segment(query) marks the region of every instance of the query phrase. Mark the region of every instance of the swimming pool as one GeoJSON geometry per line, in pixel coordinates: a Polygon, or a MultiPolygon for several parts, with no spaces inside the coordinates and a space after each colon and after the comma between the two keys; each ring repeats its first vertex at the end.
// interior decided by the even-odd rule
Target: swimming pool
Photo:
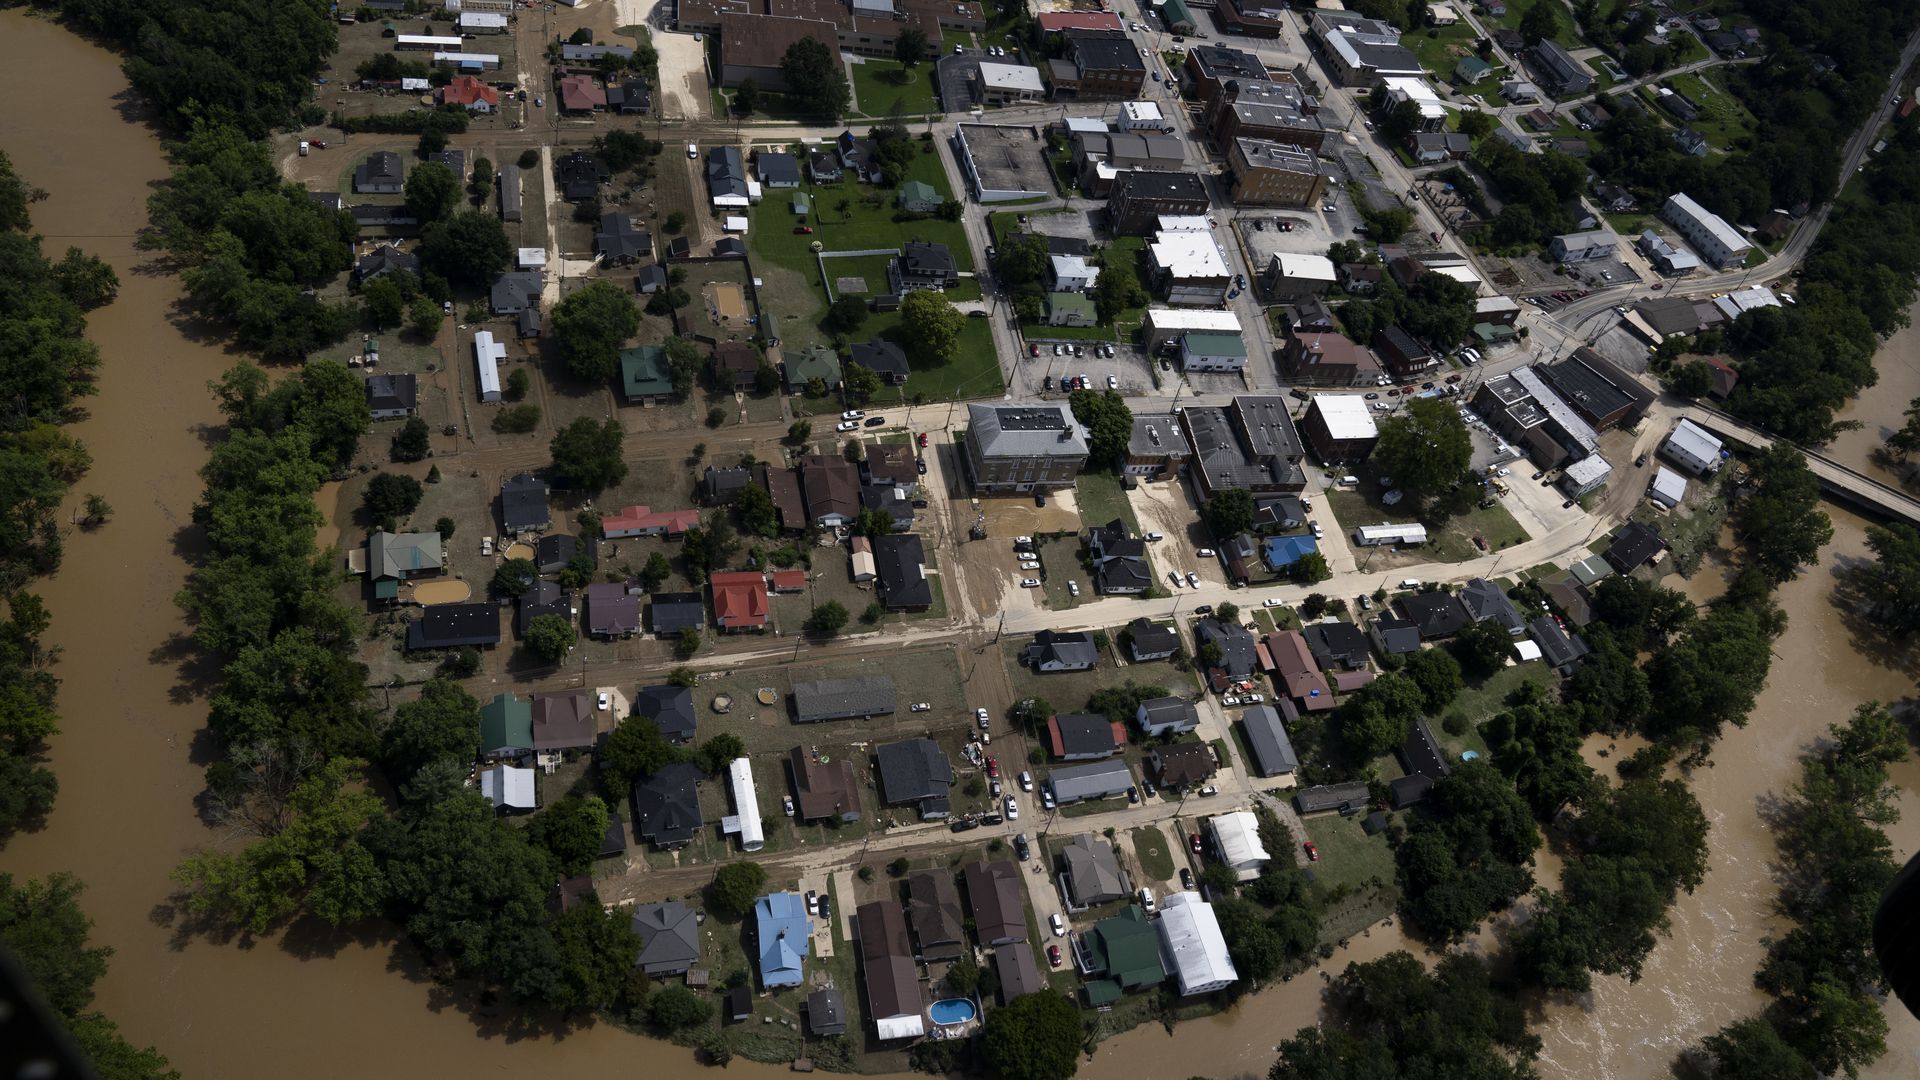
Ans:
{"type": "Polygon", "coordinates": [[[930,1008],[930,1015],[935,1024],[952,1025],[965,1023],[974,1019],[977,1015],[976,1008],[972,1001],[965,999],[943,999],[933,1003],[930,1008]]]}

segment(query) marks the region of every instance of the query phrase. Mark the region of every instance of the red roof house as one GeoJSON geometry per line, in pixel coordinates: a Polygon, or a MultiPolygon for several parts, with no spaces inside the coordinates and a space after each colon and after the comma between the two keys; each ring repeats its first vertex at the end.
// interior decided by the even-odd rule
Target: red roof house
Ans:
{"type": "Polygon", "coordinates": [[[799,592],[805,589],[807,578],[806,571],[797,569],[773,571],[770,575],[773,591],[777,593],[799,592]]]}
{"type": "Polygon", "coordinates": [[[1125,26],[1119,15],[1109,12],[1048,12],[1037,15],[1037,21],[1044,32],[1057,32],[1069,29],[1124,31],[1125,26]]]}
{"type": "Polygon", "coordinates": [[[459,74],[437,92],[440,104],[456,104],[465,106],[471,111],[493,111],[499,104],[499,92],[476,77],[459,74]]]}
{"type": "Polygon", "coordinates": [[[559,96],[562,110],[568,112],[582,112],[605,111],[607,104],[606,91],[590,75],[576,75],[563,78],[559,81],[559,96]]]}
{"type": "Polygon", "coordinates": [[[664,511],[652,511],[648,506],[627,506],[617,513],[603,518],[601,524],[603,535],[608,539],[618,539],[649,535],[680,536],[699,522],[699,512],[691,509],[664,511]]]}
{"type": "Polygon", "coordinates": [[[731,631],[764,629],[768,621],[769,607],[769,594],[765,575],[756,571],[714,572],[710,577],[716,623],[722,630],[731,631]]]}

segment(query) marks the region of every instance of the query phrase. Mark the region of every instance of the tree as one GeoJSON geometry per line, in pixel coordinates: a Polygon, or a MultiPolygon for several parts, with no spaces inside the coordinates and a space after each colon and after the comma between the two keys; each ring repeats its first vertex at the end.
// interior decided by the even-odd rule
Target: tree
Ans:
{"type": "Polygon", "coordinates": [[[864,406],[881,390],[883,384],[876,373],[862,365],[849,362],[843,369],[843,389],[849,401],[864,406]]]}
{"type": "Polygon", "coordinates": [[[1372,458],[1379,471],[1393,479],[1395,486],[1421,498],[1437,496],[1461,480],[1471,463],[1472,445],[1465,424],[1458,410],[1442,400],[1416,398],[1408,402],[1403,413],[1389,417],[1379,424],[1379,436],[1372,458]]]}
{"type": "Polygon", "coordinates": [[[1045,283],[1049,269],[1049,253],[1045,236],[1034,233],[1021,233],[1004,240],[997,249],[993,262],[993,272],[1005,287],[1016,289],[1030,285],[1040,286],[1045,283]]]}
{"type": "Polygon", "coordinates": [[[667,339],[664,348],[675,399],[684,400],[691,391],[705,363],[705,356],[695,343],[685,338],[675,336],[667,339]]]}
{"type": "Polygon", "coordinates": [[[609,810],[598,796],[568,796],[549,805],[535,818],[530,828],[532,841],[552,854],[562,874],[573,875],[584,873],[598,855],[604,843],[609,821],[609,810]]]}
{"type": "Polygon", "coordinates": [[[907,295],[900,307],[901,327],[906,336],[910,353],[943,364],[952,360],[965,324],[965,318],[943,294],[927,290],[913,290],[907,295]]]}
{"type": "Polygon", "coordinates": [[[1518,26],[1519,32],[1529,45],[1540,41],[1554,38],[1561,28],[1556,10],[1556,0],[1534,0],[1530,7],[1524,12],[1518,26]]]}
{"type": "Polygon", "coordinates": [[[843,295],[832,303],[822,321],[822,327],[831,333],[850,334],[864,324],[870,314],[867,302],[859,296],[843,295]]]}
{"type": "Polygon", "coordinates": [[[517,402],[523,399],[531,388],[531,378],[526,369],[517,367],[512,370],[506,382],[504,390],[504,397],[511,402],[517,402]]]}
{"type": "Polygon", "coordinates": [[[657,592],[671,575],[672,571],[670,562],[664,553],[656,550],[650,553],[640,575],[642,583],[649,593],[657,592]]]}
{"type": "Polygon", "coordinates": [[[383,329],[401,324],[406,315],[406,298],[395,275],[383,275],[366,282],[361,288],[361,295],[367,316],[376,329],[383,329]]]}
{"type": "Polygon", "coordinates": [[[702,1024],[711,1016],[712,1005],[680,983],[671,983],[651,994],[647,1000],[647,1016],[652,1023],[667,1031],[676,1031],[702,1024]]]}
{"type": "Polygon", "coordinates": [[[1203,515],[1209,530],[1216,540],[1224,542],[1228,538],[1248,531],[1252,528],[1255,509],[1251,493],[1244,488],[1224,488],[1215,492],[1205,505],[1203,515]]]}
{"type": "Polygon", "coordinates": [[[836,636],[845,626],[850,619],[850,615],[845,606],[838,601],[828,601],[827,603],[815,606],[802,627],[808,635],[829,638],[836,636]]]}
{"type": "Polygon", "coordinates": [[[378,520],[401,517],[412,512],[418,505],[424,493],[419,482],[411,477],[397,474],[379,473],[370,480],[363,495],[363,506],[367,513],[378,520]]]}
{"type": "Polygon", "coordinates": [[[497,432],[522,434],[532,432],[539,424],[541,413],[539,407],[530,403],[523,403],[506,407],[496,413],[491,423],[492,428],[497,432]]]}
{"type": "Polygon", "coordinates": [[[82,527],[89,530],[95,529],[105,524],[112,514],[112,507],[103,496],[90,492],[84,498],[81,522],[82,527]]]}
{"type": "Polygon", "coordinates": [[[52,283],[57,292],[82,309],[90,310],[112,302],[117,296],[119,285],[117,274],[110,265],[97,256],[88,254],[75,247],[69,247],[61,260],[50,268],[52,283]]]}
{"type": "Polygon", "coordinates": [[[1593,792],[1597,778],[1580,754],[1582,733],[1578,723],[1579,711],[1548,702],[1537,686],[1529,686],[1503,711],[1487,722],[1483,732],[1495,767],[1510,778],[1541,821],[1551,820],[1564,806],[1579,802],[1593,792]]]}
{"type": "Polygon", "coordinates": [[[1395,142],[1401,142],[1419,128],[1421,121],[1420,105],[1409,98],[1387,107],[1379,122],[1379,130],[1386,138],[1395,142]]]}
{"type": "Polygon", "coordinates": [[[557,663],[571,650],[577,641],[577,631],[569,619],[557,614],[543,614],[535,617],[529,624],[524,636],[525,645],[531,654],[547,663],[557,663]]]}
{"type": "Polygon", "coordinates": [[[1420,649],[1408,657],[1401,674],[1415,684],[1421,692],[1424,711],[1429,715],[1438,715],[1456,697],[1464,685],[1460,665],[1450,653],[1440,649],[1420,649]]]}
{"type": "Polygon", "coordinates": [[[1424,709],[1424,696],[1419,686],[1409,679],[1389,673],[1377,679],[1342,700],[1334,714],[1341,741],[1349,757],[1356,761],[1366,761],[1385,753],[1406,740],[1411,722],[1424,709]]]}
{"type": "Polygon", "coordinates": [[[467,191],[470,197],[477,202],[485,199],[493,189],[495,177],[495,170],[489,158],[479,155],[475,160],[467,185],[467,191]]]}
{"type": "Polygon", "coordinates": [[[896,39],[895,58],[910,67],[927,58],[931,50],[928,37],[923,31],[915,27],[909,27],[902,30],[896,39]]]}
{"type": "Polygon", "coordinates": [[[1492,132],[1497,125],[1492,116],[1477,109],[1465,108],[1459,112],[1459,131],[1476,141],[1492,132]]]}
{"type": "Polygon", "coordinates": [[[490,581],[490,590],[499,596],[516,597],[532,588],[538,578],[538,568],[532,560],[524,558],[510,558],[502,562],[496,569],[490,581]]]}
{"type": "Polygon", "coordinates": [[[1289,578],[1295,582],[1310,585],[1329,580],[1332,576],[1332,572],[1323,553],[1316,551],[1312,551],[1299,556],[1289,568],[1289,578]]]}
{"type": "Polygon", "coordinates": [[[550,319],[553,335],[570,373],[584,380],[603,381],[612,378],[618,368],[620,346],[639,331],[640,312],[626,290],[605,279],[596,281],[566,297],[553,309],[550,319]]]}
{"type": "Polygon", "coordinates": [[[1088,428],[1089,459],[1097,463],[1117,463],[1125,457],[1132,432],[1133,416],[1124,399],[1114,391],[1074,390],[1070,396],[1071,408],[1076,419],[1088,428]]]}
{"type": "Polygon", "coordinates": [[[812,434],[812,426],[811,421],[803,419],[791,423],[788,430],[787,437],[789,444],[796,446],[805,446],[812,434]]]}
{"type": "Polygon", "coordinates": [[[1674,371],[1670,384],[1671,388],[1675,394],[1691,399],[1697,399],[1710,393],[1713,383],[1713,368],[1704,362],[1695,362],[1678,366],[1674,371]]]}
{"type": "Polygon", "coordinates": [[[716,775],[724,771],[730,762],[745,756],[747,752],[744,742],[736,734],[724,732],[710,738],[701,744],[698,753],[700,766],[708,773],[716,775]]]}
{"type": "Polygon", "coordinates": [[[407,206],[423,224],[437,222],[447,217],[460,202],[460,179],[445,165],[435,161],[414,166],[407,174],[404,186],[404,197],[407,206]]]}
{"type": "Polygon", "coordinates": [[[438,332],[442,322],[443,314],[442,309],[429,297],[422,295],[414,298],[409,304],[406,310],[406,329],[415,336],[424,339],[432,339],[438,332]]]}
{"type": "Polygon", "coordinates": [[[703,640],[699,631],[691,627],[682,628],[675,638],[674,651],[676,658],[683,660],[691,659],[698,651],[702,644],[703,640]]]}
{"type": "Polygon", "coordinates": [[[477,209],[462,209],[445,220],[428,224],[423,233],[421,251],[423,267],[451,282],[476,287],[486,287],[512,260],[513,246],[499,220],[492,214],[477,209]]]}
{"type": "Polygon", "coordinates": [[[1702,1041],[1701,1051],[1715,1063],[1714,1075],[1725,1080],[1815,1080],[1819,1074],[1793,1047],[1783,1040],[1774,1025],[1763,1017],[1748,1017],[1725,1026],[1702,1041]]]}
{"type": "Polygon", "coordinates": [[[789,46],[780,62],[781,73],[789,89],[790,96],[797,106],[808,115],[819,118],[839,118],[846,113],[851,97],[844,71],[833,51],[816,39],[804,38],[789,46]]]}
{"type": "Polygon", "coordinates": [[[634,780],[654,773],[677,758],[677,750],[665,740],[655,720],[640,716],[629,716],[621,721],[609,736],[599,756],[606,771],[611,790],[628,791],[634,780]]]}
{"type": "Polygon", "coordinates": [[[1009,1080],[1065,1080],[1076,1073],[1079,1053],[1085,1037],[1078,1011],[1066,997],[1051,991],[1026,994],[988,1013],[980,1047],[994,1074],[1009,1080]]]}
{"type": "Polygon", "coordinates": [[[734,109],[743,116],[751,116],[757,109],[760,102],[760,90],[756,79],[749,77],[742,80],[735,89],[733,100],[734,109]]]}
{"type": "Polygon", "coordinates": [[[1867,544],[1875,557],[1872,563],[1861,561],[1848,572],[1848,582],[1863,601],[1864,609],[1872,620],[1887,629],[1900,633],[1907,633],[1920,628],[1920,532],[1903,523],[1894,523],[1886,527],[1870,526],[1867,531],[1867,544]]]}
{"type": "Polygon", "coordinates": [[[407,781],[424,766],[447,759],[465,767],[479,755],[480,703],[456,682],[435,678],[423,685],[420,697],[396,707],[391,723],[382,734],[381,759],[388,774],[397,784],[407,781]]]}
{"type": "Polygon", "coordinates": [[[752,911],[754,902],[764,889],[767,879],[766,871],[757,863],[749,860],[729,863],[718,870],[710,887],[710,895],[716,913],[727,918],[743,918],[752,911]]]}
{"type": "Polygon", "coordinates": [[[1737,506],[1733,521],[1735,533],[1746,542],[1749,560],[1770,581],[1777,584],[1793,580],[1804,566],[1817,564],[1819,549],[1832,540],[1831,518],[1819,508],[1819,482],[1808,467],[1802,452],[1784,440],[1755,455],[1749,464],[1754,490],[1737,506]]]}
{"type": "Polygon", "coordinates": [[[1503,775],[1481,760],[1460,763],[1436,782],[1429,798],[1430,814],[1414,818],[1408,836],[1395,853],[1404,907],[1408,920],[1427,931],[1450,939],[1473,932],[1488,912],[1503,908],[1533,884],[1527,867],[1540,840],[1529,808],[1503,775]]]}
{"type": "Polygon", "coordinates": [[[1488,619],[1471,623],[1456,634],[1450,646],[1461,668],[1478,678],[1486,678],[1499,670],[1512,652],[1515,639],[1497,619],[1488,619]]]}
{"type": "Polygon", "coordinates": [[[391,455],[395,461],[404,462],[418,461],[426,457],[431,447],[430,431],[424,419],[412,415],[403,424],[392,440],[391,455]]]}
{"type": "Polygon", "coordinates": [[[576,488],[589,491],[598,491],[619,483],[627,474],[627,467],[622,460],[623,430],[618,421],[610,419],[597,423],[588,417],[580,417],[554,434],[550,447],[554,470],[576,488]]]}
{"type": "Polygon", "coordinates": [[[1092,291],[1099,325],[1111,325],[1119,315],[1128,310],[1145,305],[1148,300],[1147,293],[1141,285],[1137,271],[1132,264],[1108,258],[1102,261],[1100,274],[1092,291]]]}
{"type": "Polygon", "coordinates": [[[700,525],[689,529],[683,540],[682,549],[688,565],[689,577],[697,583],[705,581],[712,572],[725,568],[739,548],[739,539],[722,512],[708,513],[700,525]]]}

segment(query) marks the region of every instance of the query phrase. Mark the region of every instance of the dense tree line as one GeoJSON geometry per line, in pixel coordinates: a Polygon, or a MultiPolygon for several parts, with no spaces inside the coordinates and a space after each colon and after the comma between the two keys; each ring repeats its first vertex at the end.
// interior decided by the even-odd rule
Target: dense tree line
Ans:
{"type": "Polygon", "coordinates": [[[1552,149],[1536,154],[1522,152],[1503,140],[1490,138],[1480,141],[1472,153],[1475,161],[1486,175],[1493,193],[1499,197],[1503,208],[1491,220],[1489,237],[1494,247],[1504,249],[1544,246],[1553,236],[1574,230],[1576,223],[1568,207],[1586,187],[1588,171],[1585,163],[1552,149]]]}
{"type": "Polygon", "coordinates": [[[1390,278],[1383,280],[1373,298],[1351,300],[1339,309],[1344,329],[1352,340],[1365,344],[1378,332],[1396,324],[1418,339],[1446,350],[1467,339],[1473,322],[1475,295],[1472,287],[1436,272],[1426,272],[1416,279],[1411,290],[1404,289],[1390,278]]]}
{"type": "Polygon", "coordinates": [[[1502,909],[1533,886],[1531,862],[1541,840],[1529,808],[1506,777],[1484,762],[1463,762],[1435,784],[1426,811],[1413,816],[1407,836],[1395,852],[1403,894],[1402,909],[1411,924],[1436,937],[1453,939],[1473,932],[1488,912],[1502,909]]]}

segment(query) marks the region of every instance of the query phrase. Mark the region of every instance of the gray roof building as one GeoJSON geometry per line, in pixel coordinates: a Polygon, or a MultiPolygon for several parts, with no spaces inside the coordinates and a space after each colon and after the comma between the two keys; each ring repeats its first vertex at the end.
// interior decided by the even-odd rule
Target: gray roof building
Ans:
{"type": "Polygon", "coordinates": [[[705,620],[705,605],[701,594],[696,592],[653,594],[650,599],[650,617],[653,632],[657,634],[676,634],[685,629],[699,630],[703,628],[705,620]]]}
{"type": "Polygon", "coordinates": [[[1368,785],[1363,781],[1329,785],[1319,785],[1297,790],[1293,800],[1297,812],[1303,815],[1334,810],[1347,805],[1365,806],[1370,797],[1368,785]]]}
{"type": "Polygon", "coordinates": [[[801,681],[793,683],[792,692],[796,722],[808,723],[851,718],[867,718],[880,715],[891,715],[896,709],[896,694],[893,680],[886,676],[865,676],[861,677],[801,681]]]}
{"type": "Polygon", "coordinates": [[[1127,628],[1129,653],[1134,661],[1143,662],[1171,657],[1180,648],[1180,640],[1176,631],[1141,617],[1128,624],[1127,628]]]}
{"type": "Polygon", "coordinates": [[[994,965],[998,983],[998,993],[1002,1003],[1008,1003],[1025,994],[1038,992],[1048,988],[1048,983],[1038,969],[1032,944],[1020,939],[997,948],[994,953],[994,965]]]}
{"type": "Polygon", "coordinates": [[[1571,675],[1580,665],[1591,650],[1587,643],[1578,635],[1569,635],[1552,617],[1542,616],[1528,624],[1528,629],[1541,650],[1543,660],[1552,668],[1564,675],[1571,675]]]}
{"type": "Polygon", "coordinates": [[[489,647],[498,643],[501,635],[498,606],[492,602],[476,603],[435,604],[424,607],[421,616],[408,624],[407,645],[408,650],[457,648],[472,646],[489,647]]]}
{"type": "Polygon", "coordinates": [[[1087,632],[1057,632],[1050,630],[1043,630],[1036,633],[1025,651],[1025,659],[1036,671],[1045,673],[1089,670],[1098,663],[1099,653],[1092,634],[1087,632]]]}
{"type": "Polygon", "coordinates": [[[1013,861],[1003,860],[969,863],[963,870],[970,913],[974,921],[976,936],[982,945],[992,947],[1023,940],[1028,933],[1024,913],[1024,893],[1019,870],[1013,861]]]}
{"type": "Polygon", "coordinates": [[[1125,762],[1117,759],[1052,769],[1045,782],[1059,804],[1066,804],[1091,799],[1108,798],[1123,794],[1135,783],[1125,762]]]}
{"type": "Polygon", "coordinates": [[[534,583],[533,587],[518,597],[515,621],[517,632],[524,636],[535,618],[545,615],[555,615],[572,623],[575,613],[571,593],[555,582],[541,580],[534,583]]]}
{"type": "Polygon", "coordinates": [[[983,491],[1030,491],[1035,489],[1071,486],[1086,463],[1088,452],[1085,431],[1064,401],[1010,405],[973,404],[968,406],[969,424],[965,439],[967,469],[976,488],[983,491]]]}
{"type": "Polygon", "coordinates": [[[937,744],[930,739],[921,738],[877,746],[875,752],[879,785],[883,801],[888,806],[937,800],[944,803],[948,797],[953,777],[951,765],[937,744]]]}
{"type": "Polygon", "coordinates": [[[921,960],[955,960],[967,950],[959,898],[952,874],[944,869],[913,872],[906,880],[908,898],[906,913],[921,960]]]}
{"type": "Polygon", "coordinates": [[[404,162],[399,154],[389,151],[376,151],[354,169],[352,185],[355,193],[379,193],[396,194],[402,192],[405,169],[404,162]]]}
{"type": "Polygon", "coordinates": [[[1374,620],[1371,629],[1374,640],[1384,654],[1391,655],[1404,655],[1418,650],[1421,642],[1420,630],[1413,621],[1383,613],[1374,620]]]}
{"type": "Polygon", "coordinates": [[[702,775],[698,766],[684,762],[674,762],[663,767],[657,772],[634,782],[632,797],[635,834],[664,849],[681,847],[688,843],[702,824],[696,786],[702,775]]]}
{"type": "Polygon", "coordinates": [[[1245,710],[1241,718],[1244,733],[1254,760],[1255,772],[1262,777],[1294,773],[1298,768],[1299,762],[1277,710],[1263,703],[1245,710]]]}
{"type": "Polygon", "coordinates": [[[1055,757],[1065,760],[1094,760],[1109,757],[1125,744],[1124,726],[1116,724],[1103,715],[1085,714],[1056,714],[1048,719],[1047,730],[1051,750],[1055,757]]]}
{"type": "Polygon", "coordinates": [[[1194,456],[1195,471],[1205,498],[1225,489],[1243,489],[1253,492],[1296,492],[1304,489],[1305,475],[1299,465],[1304,449],[1288,410],[1285,397],[1248,395],[1237,398],[1227,407],[1187,407],[1180,412],[1194,456]]]}
{"type": "MultiPolygon", "coordinates": [[[[905,532],[873,537],[873,555],[881,599],[886,608],[897,611],[925,611],[933,604],[932,584],[926,573],[924,545],[920,537],[905,532]]],[[[863,489],[863,495],[872,489],[863,489]]]]}
{"type": "Polygon", "coordinates": [[[1129,897],[1132,892],[1131,878],[1120,867],[1112,846],[1089,832],[1075,837],[1061,847],[1060,860],[1072,910],[1077,910],[1129,897]]]}
{"type": "Polygon", "coordinates": [[[642,943],[635,962],[647,975],[682,974],[699,961],[701,953],[698,922],[694,912],[679,900],[637,905],[633,910],[631,926],[642,943]]]}
{"type": "Polygon", "coordinates": [[[1417,593],[1400,598],[1397,605],[1403,616],[1416,625],[1423,640],[1429,641],[1448,636],[1465,627],[1469,620],[1466,608],[1450,594],[1437,592],[1417,593]]]}
{"type": "Polygon", "coordinates": [[[809,1032],[815,1036],[844,1035],[848,1029],[844,1001],[841,991],[835,988],[826,988],[810,993],[806,1000],[805,1007],[809,1032]]]}
{"type": "Polygon", "coordinates": [[[1462,590],[1459,598],[1473,622],[1493,621],[1505,628],[1514,636],[1520,636],[1524,629],[1524,621],[1511,601],[1497,585],[1479,577],[1468,582],[1462,590]]]}
{"type": "Polygon", "coordinates": [[[690,688],[668,684],[639,687],[634,704],[637,715],[654,720],[665,738],[672,743],[688,743],[697,735],[697,718],[690,688]]]}
{"type": "Polygon", "coordinates": [[[1198,714],[1192,702],[1182,698],[1169,696],[1149,700],[1141,703],[1136,712],[1136,721],[1145,733],[1154,736],[1184,733],[1194,730],[1198,724],[1198,714]]]}
{"type": "Polygon", "coordinates": [[[1326,670],[1337,666],[1357,670],[1368,662],[1370,651],[1365,633],[1353,624],[1337,621],[1326,621],[1307,625],[1302,632],[1318,665],[1326,670]]]}
{"type": "Polygon", "coordinates": [[[1239,624],[1225,624],[1214,618],[1203,618],[1195,627],[1196,637],[1201,645],[1214,644],[1221,648],[1222,658],[1218,668],[1229,676],[1237,678],[1248,676],[1260,668],[1254,637],[1239,624]]]}
{"type": "Polygon", "coordinates": [[[491,311],[497,315],[512,315],[537,306],[542,289],[541,277],[537,272],[504,272],[495,279],[490,289],[489,298],[491,311]]]}

